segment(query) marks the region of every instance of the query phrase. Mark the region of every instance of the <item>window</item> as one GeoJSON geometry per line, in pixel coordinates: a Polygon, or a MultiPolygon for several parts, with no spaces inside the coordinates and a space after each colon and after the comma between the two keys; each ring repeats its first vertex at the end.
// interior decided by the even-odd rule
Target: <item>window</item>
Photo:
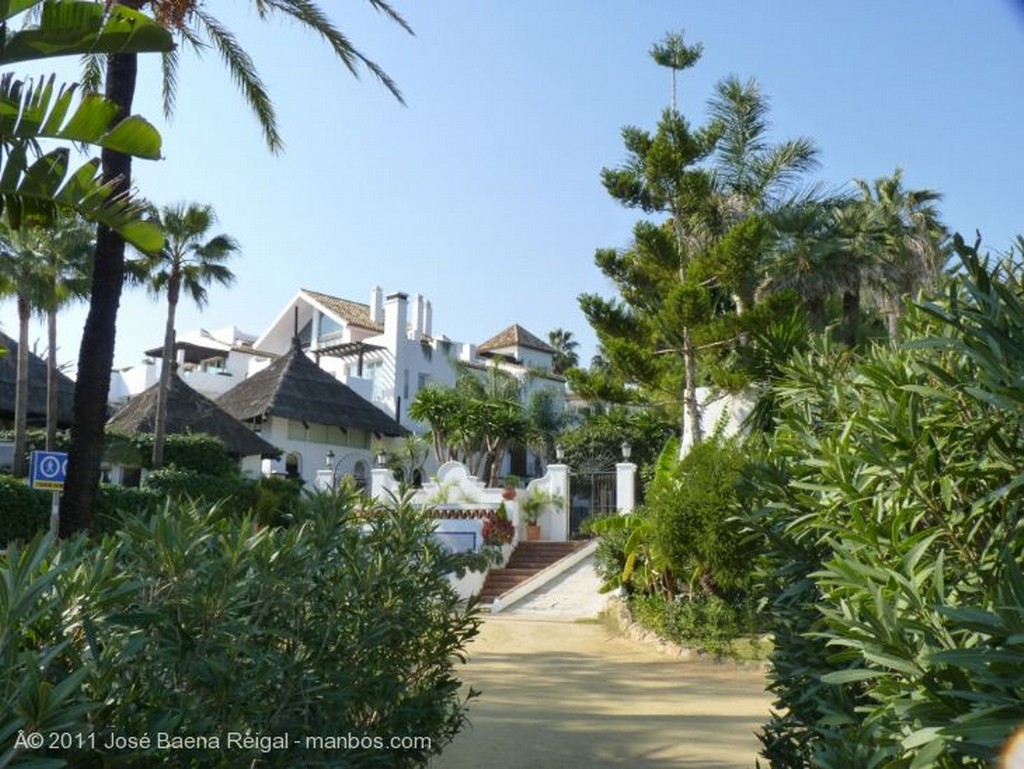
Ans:
{"type": "Polygon", "coordinates": [[[357,489],[362,490],[366,488],[367,484],[367,467],[365,462],[359,459],[355,464],[353,470],[353,478],[357,489]]]}
{"type": "Polygon", "coordinates": [[[297,453],[294,452],[287,455],[285,463],[285,469],[286,475],[290,478],[295,478],[300,477],[301,471],[301,456],[297,453]]]}

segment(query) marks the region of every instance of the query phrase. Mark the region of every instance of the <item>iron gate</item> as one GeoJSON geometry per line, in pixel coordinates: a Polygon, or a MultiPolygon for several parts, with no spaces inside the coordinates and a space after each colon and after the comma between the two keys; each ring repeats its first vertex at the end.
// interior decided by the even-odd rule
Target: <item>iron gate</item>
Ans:
{"type": "Polygon", "coordinates": [[[581,526],[585,520],[616,514],[616,472],[592,472],[570,473],[570,538],[581,537],[581,526]]]}

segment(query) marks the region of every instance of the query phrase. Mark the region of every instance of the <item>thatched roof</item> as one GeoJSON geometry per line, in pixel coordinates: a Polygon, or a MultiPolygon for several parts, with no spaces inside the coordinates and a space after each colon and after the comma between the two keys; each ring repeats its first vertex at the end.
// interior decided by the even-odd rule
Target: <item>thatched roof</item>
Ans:
{"type": "MultiPolygon", "coordinates": [[[[11,421],[14,415],[17,365],[17,341],[0,332],[0,348],[4,348],[8,351],[0,359],[0,421],[11,421]]],[[[28,424],[41,426],[45,424],[47,406],[46,401],[47,366],[45,360],[29,353],[29,381],[28,424]]],[[[58,424],[63,427],[70,426],[73,418],[74,381],[58,371],[58,424]]]]}
{"type": "MultiPolygon", "coordinates": [[[[167,434],[204,433],[212,435],[222,440],[229,455],[240,457],[258,455],[265,457],[278,457],[282,452],[226,412],[214,402],[192,388],[177,376],[171,376],[168,395],[167,424],[167,434]]],[[[154,432],[159,384],[156,384],[130,400],[108,421],[107,430],[129,434],[154,432]]]]}
{"type": "Polygon", "coordinates": [[[397,421],[315,364],[300,351],[293,347],[289,352],[275,360],[266,368],[243,381],[217,399],[217,404],[237,419],[250,420],[267,416],[275,416],[308,423],[367,430],[384,436],[402,436],[408,432],[397,421]]]}

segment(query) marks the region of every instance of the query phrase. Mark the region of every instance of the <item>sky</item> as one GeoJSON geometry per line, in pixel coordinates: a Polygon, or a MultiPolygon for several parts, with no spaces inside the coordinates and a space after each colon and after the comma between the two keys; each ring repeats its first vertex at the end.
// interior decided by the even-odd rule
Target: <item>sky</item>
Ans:
{"type": "MultiPolygon", "coordinates": [[[[321,0],[320,5],[361,51],[391,74],[407,101],[403,107],[367,72],[352,78],[320,40],[288,21],[258,20],[249,3],[207,3],[251,55],[274,100],[286,149],[276,157],[267,150],[256,122],[215,53],[182,52],[176,112],[169,123],[162,116],[156,59],[142,62],[135,111],[153,121],[164,138],[162,161],[135,161],[136,190],[159,206],[181,201],[212,204],[219,217],[218,229],[241,242],[232,289],[212,288],[202,313],[183,300],[178,312],[178,332],[234,326],[260,335],[302,287],[366,303],[372,287],[422,294],[433,303],[434,332],[458,341],[481,342],[515,322],[542,337],[557,326],[573,332],[585,363],[596,351],[596,341],[576,301],[580,293],[614,294],[593,261],[597,248],[626,248],[640,212],[623,208],[601,187],[600,170],[625,161],[620,129],[628,124],[652,130],[670,98],[670,72],[652,63],[649,48],[671,31],[704,45],[704,56],[679,81],[679,108],[692,123],[702,124],[715,83],[729,74],[757,79],[772,102],[773,139],[812,138],[820,150],[821,167],[812,178],[834,188],[903,170],[906,186],[940,191],[943,220],[970,240],[979,229],[989,250],[1004,251],[1024,228],[1024,3],[1005,1],[863,0],[852,4],[817,0],[446,0],[434,3],[392,0],[416,33],[412,37],[360,0],[321,0]]],[[[162,342],[164,306],[138,289],[126,291],[121,303],[115,365],[129,367],[162,342]]],[[[73,367],[86,310],[83,304],[62,314],[58,358],[73,367]]],[[[17,335],[14,301],[0,303],[0,330],[17,335]]],[[[45,351],[45,330],[35,323],[29,340],[45,351]]]]}

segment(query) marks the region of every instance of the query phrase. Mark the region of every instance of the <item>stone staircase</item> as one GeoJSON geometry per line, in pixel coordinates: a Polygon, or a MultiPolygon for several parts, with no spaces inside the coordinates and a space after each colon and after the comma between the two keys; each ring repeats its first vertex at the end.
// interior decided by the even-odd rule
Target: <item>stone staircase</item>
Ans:
{"type": "Polygon", "coordinates": [[[539,541],[523,541],[517,545],[505,567],[491,569],[479,595],[479,601],[482,606],[490,606],[493,601],[532,577],[541,571],[586,545],[588,541],[557,542],[539,541]]]}

